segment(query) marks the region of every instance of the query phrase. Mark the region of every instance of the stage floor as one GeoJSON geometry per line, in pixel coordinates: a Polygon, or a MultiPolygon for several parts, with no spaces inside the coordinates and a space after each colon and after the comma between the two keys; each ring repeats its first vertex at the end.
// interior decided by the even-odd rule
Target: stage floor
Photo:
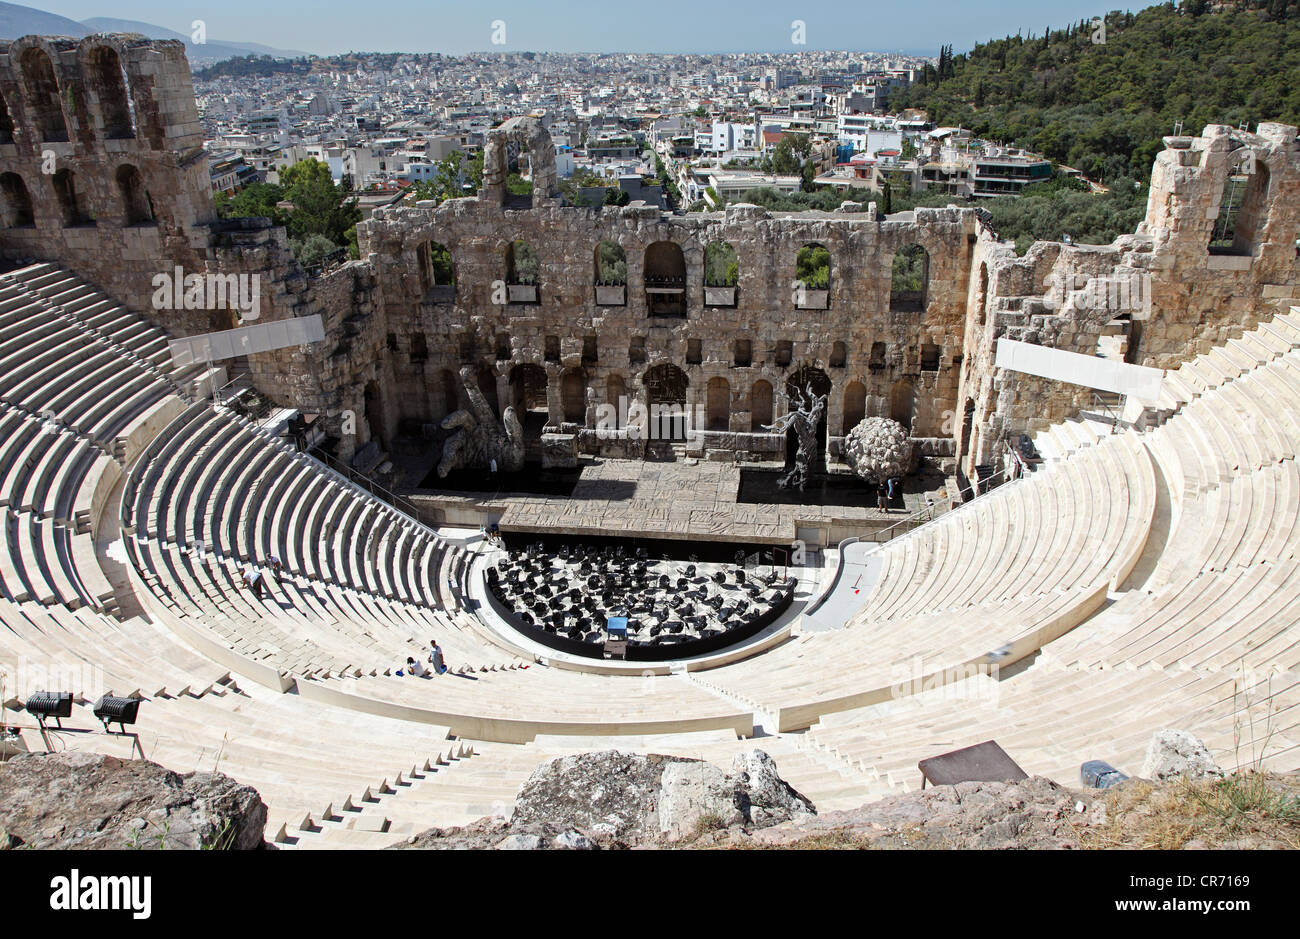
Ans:
{"type": "Polygon", "coordinates": [[[891,513],[860,506],[825,506],[739,503],[740,469],[736,464],[708,462],[659,462],[613,459],[584,462],[579,479],[569,497],[519,494],[492,497],[490,502],[505,509],[498,524],[503,532],[562,534],[682,540],[705,540],[760,544],[788,544],[797,538],[796,528],[831,524],[838,529],[848,526],[866,531],[891,525],[924,506],[927,492],[910,492],[897,499],[891,513]]]}

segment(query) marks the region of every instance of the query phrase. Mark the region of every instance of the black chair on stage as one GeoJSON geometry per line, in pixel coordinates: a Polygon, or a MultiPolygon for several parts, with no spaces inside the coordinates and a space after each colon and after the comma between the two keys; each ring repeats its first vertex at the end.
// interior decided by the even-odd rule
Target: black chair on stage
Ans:
{"type": "Polygon", "coordinates": [[[726,573],[720,570],[711,575],[713,582],[720,585],[726,582],[726,573]]]}
{"type": "Polygon", "coordinates": [[[696,564],[689,564],[685,570],[685,576],[688,578],[695,578],[697,571],[696,564]]]}
{"type": "Polygon", "coordinates": [[[737,569],[734,573],[734,579],[737,584],[746,584],[746,572],[742,569],[737,569]]]}

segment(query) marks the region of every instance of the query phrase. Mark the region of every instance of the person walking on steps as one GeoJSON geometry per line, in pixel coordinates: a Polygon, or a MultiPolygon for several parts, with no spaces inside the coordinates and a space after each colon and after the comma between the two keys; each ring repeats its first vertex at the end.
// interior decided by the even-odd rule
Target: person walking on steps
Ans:
{"type": "Polygon", "coordinates": [[[446,673],[447,667],[444,661],[442,651],[435,640],[431,640],[431,648],[428,659],[435,673],[441,675],[446,673]]]}

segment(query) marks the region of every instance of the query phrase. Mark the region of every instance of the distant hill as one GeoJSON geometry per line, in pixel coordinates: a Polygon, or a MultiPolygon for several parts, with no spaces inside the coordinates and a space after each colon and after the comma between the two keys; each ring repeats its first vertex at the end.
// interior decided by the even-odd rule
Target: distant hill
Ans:
{"type": "Polygon", "coordinates": [[[83,37],[93,31],[77,21],[29,7],[15,4],[0,2],[0,38],[14,39],[31,34],[69,36],[75,38],[83,37]]]}
{"type": "Polygon", "coordinates": [[[272,56],[282,58],[294,58],[309,55],[303,51],[279,49],[256,43],[238,42],[209,38],[202,46],[191,42],[189,35],[145,22],[106,17],[96,17],[82,21],[81,25],[94,32],[130,32],[139,33],[149,38],[179,40],[185,43],[187,56],[191,62],[208,63],[251,54],[272,56]]]}
{"type": "Polygon", "coordinates": [[[1092,21],[977,44],[970,52],[954,55],[947,46],[936,67],[926,65],[921,83],[891,98],[891,108],[922,107],[941,126],[962,126],[983,137],[1030,148],[1097,179],[1146,178],[1163,138],[1181,121],[1187,133],[1197,133],[1208,123],[1253,125],[1261,121],[1300,122],[1300,5],[1286,0],[1240,0],[1212,5],[1208,0],[1185,0],[1142,10],[1107,14],[1104,31],[1092,21]]]}
{"type": "Polygon", "coordinates": [[[279,49],[256,43],[230,41],[211,38],[202,45],[192,43],[188,35],[149,23],[108,17],[96,17],[80,22],[23,5],[0,2],[0,38],[13,40],[28,34],[68,36],[77,39],[96,32],[117,32],[138,33],[152,39],[180,40],[185,43],[187,56],[190,62],[202,65],[252,54],[289,58],[305,56],[306,52],[279,49]]]}

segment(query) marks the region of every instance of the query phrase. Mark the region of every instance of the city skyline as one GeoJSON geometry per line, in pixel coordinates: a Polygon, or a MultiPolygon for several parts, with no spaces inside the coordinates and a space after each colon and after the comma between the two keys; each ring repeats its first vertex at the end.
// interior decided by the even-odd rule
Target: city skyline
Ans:
{"type": "Polygon", "coordinates": [[[1044,10],[1041,4],[1020,0],[980,7],[954,0],[936,0],[921,19],[912,8],[879,2],[832,10],[796,3],[754,0],[739,17],[735,8],[717,4],[705,8],[685,0],[664,0],[654,8],[655,28],[632,28],[633,21],[607,6],[586,1],[543,6],[510,0],[469,8],[395,0],[384,7],[384,14],[359,22],[351,9],[336,1],[278,3],[275,14],[265,14],[263,5],[234,0],[208,11],[201,3],[184,8],[154,0],[117,0],[109,10],[101,0],[76,0],[32,6],[79,21],[104,16],[139,21],[189,34],[193,21],[203,20],[209,40],[256,42],[323,55],[347,52],[440,52],[453,55],[489,51],[593,53],[698,53],[834,51],[937,55],[940,45],[952,45],[959,51],[985,40],[1019,32],[1038,32],[1106,13],[1105,5],[1092,0],[1066,0],[1044,10]],[[625,28],[610,32],[606,19],[611,16],[625,28]]]}

